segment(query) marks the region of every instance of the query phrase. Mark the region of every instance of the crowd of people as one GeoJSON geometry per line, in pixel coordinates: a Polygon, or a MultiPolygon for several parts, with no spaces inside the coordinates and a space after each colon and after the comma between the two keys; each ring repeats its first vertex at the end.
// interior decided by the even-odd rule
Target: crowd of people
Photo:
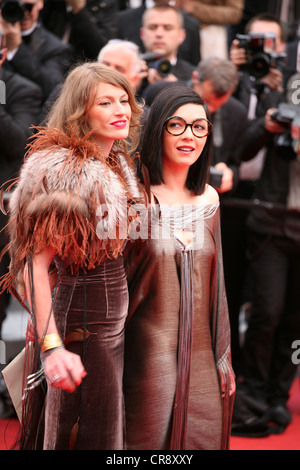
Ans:
{"type": "MultiPolygon", "coordinates": [[[[26,344],[34,344],[34,360],[25,365],[37,382],[26,390],[19,447],[26,449],[229,449],[230,434],[255,437],[284,432],[292,419],[287,406],[290,388],[298,369],[292,358],[292,342],[300,338],[300,133],[299,94],[295,88],[300,78],[300,2],[285,0],[156,0],[96,2],[92,0],[0,0],[0,83],[5,83],[5,100],[0,99],[0,181],[5,194],[0,215],[1,252],[0,334],[12,294],[30,308],[26,344]],[[242,341],[240,332],[241,312],[248,328],[242,341]],[[99,207],[108,206],[108,212],[99,216],[99,207]]],[[[12,406],[2,385],[0,416],[10,415],[12,406]]]]}

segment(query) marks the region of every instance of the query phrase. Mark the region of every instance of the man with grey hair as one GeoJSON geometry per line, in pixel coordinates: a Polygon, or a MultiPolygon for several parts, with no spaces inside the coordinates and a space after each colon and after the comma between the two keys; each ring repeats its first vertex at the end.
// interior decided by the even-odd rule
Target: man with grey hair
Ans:
{"type": "Polygon", "coordinates": [[[140,54],[139,47],[134,43],[130,41],[115,39],[111,39],[100,51],[98,57],[98,61],[118,71],[127,78],[132,87],[135,91],[137,93],[140,87],[143,77],[144,79],[143,68],[143,63],[140,54]]]}
{"type": "Polygon", "coordinates": [[[214,127],[214,146],[213,165],[223,172],[221,184],[218,189],[219,193],[225,193],[234,189],[237,183],[238,169],[240,162],[240,155],[243,144],[243,139],[247,126],[247,115],[245,107],[237,100],[232,96],[238,83],[238,76],[236,68],[229,60],[213,57],[211,57],[199,63],[197,70],[193,72],[191,81],[189,84],[202,98],[205,101],[212,116],[214,127]]]}

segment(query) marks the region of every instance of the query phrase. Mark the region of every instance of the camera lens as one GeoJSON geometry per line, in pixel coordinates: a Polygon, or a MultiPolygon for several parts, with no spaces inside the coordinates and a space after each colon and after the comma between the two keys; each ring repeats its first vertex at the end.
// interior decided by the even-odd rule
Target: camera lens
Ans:
{"type": "Polygon", "coordinates": [[[160,76],[165,77],[171,72],[171,68],[172,68],[171,64],[168,60],[162,59],[160,59],[153,63],[152,67],[156,69],[160,76]]]}
{"type": "Polygon", "coordinates": [[[22,20],[24,17],[24,12],[25,10],[22,2],[17,0],[5,0],[7,1],[3,2],[1,10],[2,16],[5,20],[6,21],[12,24],[22,20]]]}
{"type": "Polygon", "coordinates": [[[169,75],[169,74],[171,70],[171,65],[169,61],[167,60],[160,60],[157,69],[159,74],[164,77],[165,76],[169,75]]]}
{"type": "Polygon", "coordinates": [[[258,79],[262,78],[263,77],[268,74],[270,66],[271,61],[268,55],[264,53],[257,53],[250,59],[249,64],[249,71],[252,75],[258,79]]]}

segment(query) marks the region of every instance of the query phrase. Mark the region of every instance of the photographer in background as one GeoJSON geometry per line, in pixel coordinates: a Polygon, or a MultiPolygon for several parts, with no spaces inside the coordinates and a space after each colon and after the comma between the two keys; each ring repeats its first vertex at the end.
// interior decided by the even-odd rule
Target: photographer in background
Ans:
{"type": "MultiPolygon", "coordinates": [[[[258,438],[273,433],[282,433],[291,420],[291,416],[287,408],[290,388],[296,373],[296,366],[291,361],[292,351],[291,346],[294,340],[300,338],[300,298],[299,294],[300,272],[300,202],[299,198],[300,172],[294,169],[299,166],[299,158],[292,143],[284,149],[278,145],[278,137],[287,131],[286,125],[276,119],[276,109],[287,100],[284,77],[287,71],[281,66],[280,70],[270,69],[270,73],[256,81],[244,69],[239,90],[241,100],[250,104],[250,112],[252,120],[246,135],[243,159],[247,160],[264,148],[264,155],[259,161],[252,182],[252,197],[256,202],[250,210],[247,219],[249,267],[251,287],[251,311],[243,349],[243,357],[237,389],[232,426],[232,434],[258,438]],[[291,200],[291,193],[296,194],[291,200]],[[293,199],[293,207],[289,206],[293,199]]],[[[261,15],[252,19],[248,31],[258,33],[273,33],[277,36],[275,52],[281,52],[284,48],[281,25],[272,15],[261,15]]],[[[249,174],[248,183],[252,179],[249,174]]]]}
{"type": "MultiPolygon", "coordinates": [[[[38,123],[38,118],[40,111],[42,93],[40,87],[23,77],[4,68],[3,64],[6,58],[7,52],[7,48],[1,48],[1,31],[0,34],[0,75],[1,85],[4,84],[4,97],[1,92],[0,111],[0,187],[12,178],[16,177],[21,164],[22,164],[28,137],[32,134],[31,126],[38,123]]],[[[0,418],[9,417],[13,413],[13,408],[10,400],[0,381],[0,418]]],[[[2,325],[6,315],[6,309],[10,298],[6,292],[0,293],[0,340],[2,325]]],[[[10,259],[6,252],[0,262],[0,276],[6,275],[10,259]]],[[[4,228],[8,222],[8,218],[0,211],[0,231],[4,228]]],[[[0,252],[6,247],[6,239],[4,231],[0,232],[0,252]]]]}
{"type": "Polygon", "coordinates": [[[117,16],[119,9],[119,4],[118,0],[108,0],[104,1],[88,0],[45,0],[44,7],[40,15],[41,20],[46,29],[52,32],[65,43],[69,44],[73,47],[74,57],[74,62],[85,60],[96,60],[100,50],[109,40],[116,37],[117,27],[117,16]]]}
{"type": "MultiPolygon", "coordinates": [[[[219,192],[221,205],[221,216],[222,242],[225,282],[228,302],[231,333],[232,362],[234,371],[238,375],[240,356],[239,333],[239,319],[240,301],[243,284],[244,255],[243,247],[240,242],[240,230],[236,207],[226,206],[226,200],[235,197],[239,182],[239,168],[241,161],[244,140],[248,126],[247,112],[245,108],[237,99],[232,96],[238,84],[238,74],[234,65],[228,60],[213,57],[200,62],[192,77],[192,87],[205,101],[212,116],[214,142],[212,160],[213,168],[221,172],[221,180],[218,188],[214,188],[219,192]]],[[[210,184],[214,185],[211,180],[210,184]]]]}
{"type": "Polygon", "coordinates": [[[145,75],[143,71],[143,61],[138,47],[134,42],[116,39],[111,40],[101,49],[97,60],[102,63],[122,73],[127,79],[135,92],[137,98],[138,96],[142,81],[145,75]]]}
{"type": "Polygon", "coordinates": [[[29,79],[41,87],[43,94],[43,101],[45,101],[57,84],[63,81],[65,74],[69,68],[73,56],[71,47],[62,43],[58,38],[44,28],[39,22],[39,14],[43,7],[43,0],[26,0],[26,2],[19,2],[15,0],[2,0],[0,4],[0,22],[3,33],[6,37],[7,57],[4,67],[29,79]]]}
{"type": "MultiPolygon", "coordinates": [[[[145,11],[154,6],[163,4],[177,7],[178,0],[169,1],[167,0],[143,0],[138,7],[130,7],[118,13],[118,26],[117,37],[121,39],[132,41],[138,45],[142,53],[145,52],[143,43],[140,36],[140,29],[142,26],[142,18],[145,11]]],[[[184,41],[178,46],[178,57],[186,61],[195,66],[197,66],[200,60],[200,47],[199,26],[199,22],[194,18],[181,9],[180,10],[181,14],[183,15],[184,27],[186,33],[184,41]]]]}

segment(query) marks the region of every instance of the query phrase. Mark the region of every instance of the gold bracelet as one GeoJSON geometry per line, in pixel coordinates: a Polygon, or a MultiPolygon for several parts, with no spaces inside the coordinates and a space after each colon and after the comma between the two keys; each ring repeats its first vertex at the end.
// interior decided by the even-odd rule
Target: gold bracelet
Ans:
{"type": "Polygon", "coordinates": [[[62,341],[59,335],[55,333],[54,334],[50,334],[39,340],[39,343],[42,344],[41,348],[41,352],[45,352],[52,349],[59,347],[63,345],[62,341]]]}

